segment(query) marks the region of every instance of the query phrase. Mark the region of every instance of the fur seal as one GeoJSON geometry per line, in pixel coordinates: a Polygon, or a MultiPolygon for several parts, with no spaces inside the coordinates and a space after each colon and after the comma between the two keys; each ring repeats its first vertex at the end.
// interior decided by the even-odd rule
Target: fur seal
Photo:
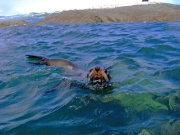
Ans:
{"type": "Polygon", "coordinates": [[[70,70],[77,73],[78,70],[78,75],[81,76],[86,77],[88,80],[88,85],[81,84],[76,82],[77,83],[72,83],[75,84],[78,86],[83,86],[84,88],[95,89],[101,90],[110,86],[112,86],[109,83],[110,79],[112,78],[107,70],[108,69],[103,68],[99,66],[96,66],[90,69],[88,73],[85,74],[84,71],[79,68],[71,62],[67,60],[61,59],[48,59],[44,57],[32,55],[25,55],[29,58],[34,58],[39,59],[41,60],[32,64],[44,65],[60,67],[69,69],[70,70]],[[80,73],[81,72],[83,73],[80,73]]]}

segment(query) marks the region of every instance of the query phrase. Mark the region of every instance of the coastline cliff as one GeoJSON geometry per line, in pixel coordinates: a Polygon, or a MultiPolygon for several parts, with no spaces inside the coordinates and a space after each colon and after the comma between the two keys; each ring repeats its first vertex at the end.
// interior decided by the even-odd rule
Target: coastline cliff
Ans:
{"type": "Polygon", "coordinates": [[[79,10],[75,10],[65,11],[58,13],[53,13],[43,18],[43,21],[47,22],[64,23],[78,23],[82,22],[89,23],[98,22],[102,23],[119,22],[128,22],[147,21],[159,22],[164,21],[180,21],[180,5],[178,5],[166,4],[162,3],[160,4],[138,5],[122,7],[113,8],[109,9],[95,9],[79,10]]]}
{"type": "MultiPolygon", "coordinates": [[[[32,23],[35,25],[44,25],[47,23],[101,23],[122,22],[132,22],[145,21],[158,22],[167,21],[176,22],[180,22],[180,5],[176,5],[161,3],[156,3],[156,4],[136,5],[132,6],[128,6],[112,8],[93,9],[75,10],[64,11],[57,13],[52,13],[48,15],[46,15],[40,22],[32,23]]],[[[5,21],[1,21],[0,23],[0,27],[6,27],[14,25],[15,26],[23,25],[27,25],[29,23],[23,20],[7,20],[5,21]]]]}

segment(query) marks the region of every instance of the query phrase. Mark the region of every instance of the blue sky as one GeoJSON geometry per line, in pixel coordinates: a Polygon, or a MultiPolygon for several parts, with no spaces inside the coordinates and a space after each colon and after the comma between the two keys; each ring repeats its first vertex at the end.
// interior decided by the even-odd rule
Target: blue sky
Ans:
{"type": "MultiPolygon", "coordinates": [[[[141,0],[100,0],[0,0],[0,16],[15,15],[20,14],[24,14],[32,12],[50,12],[66,10],[73,9],[83,9],[95,7],[104,6],[104,5],[108,6],[120,4],[119,5],[133,4],[141,2],[141,0]]],[[[180,0],[149,0],[151,3],[152,1],[161,2],[175,4],[179,4],[180,6],[180,0]]]]}

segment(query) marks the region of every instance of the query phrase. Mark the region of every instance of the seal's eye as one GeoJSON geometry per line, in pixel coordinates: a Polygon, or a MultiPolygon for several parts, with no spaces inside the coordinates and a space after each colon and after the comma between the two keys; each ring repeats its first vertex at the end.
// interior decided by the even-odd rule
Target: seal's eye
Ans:
{"type": "Polygon", "coordinates": [[[107,73],[107,71],[108,70],[104,69],[104,72],[107,73]]]}
{"type": "Polygon", "coordinates": [[[93,70],[94,69],[90,69],[89,72],[92,72],[93,70]]]}

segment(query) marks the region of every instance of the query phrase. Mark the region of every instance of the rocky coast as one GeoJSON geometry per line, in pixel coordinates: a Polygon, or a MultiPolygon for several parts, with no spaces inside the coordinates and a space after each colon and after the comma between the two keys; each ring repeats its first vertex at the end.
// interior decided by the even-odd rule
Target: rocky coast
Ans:
{"type": "Polygon", "coordinates": [[[168,4],[160,3],[162,4],[157,4],[139,5],[129,6],[113,8],[99,9],[78,10],[62,11],[64,12],[50,14],[43,19],[43,21],[47,22],[66,23],[75,23],[84,22],[89,23],[98,22],[102,23],[121,22],[128,22],[147,21],[159,22],[166,21],[180,21],[180,5],[176,5],[168,4]]]}
{"type": "MultiPolygon", "coordinates": [[[[35,25],[43,25],[47,23],[101,23],[122,22],[132,22],[145,21],[160,22],[164,21],[179,22],[180,20],[180,5],[176,5],[161,3],[158,3],[154,4],[150,4],[138,5],[119,7],[111,8],[93,9],[75,10],[71,10],[53,13],[46,15],[40,22],[32,23],[35,25]]],[[[23,20],[11,20],[9,21],[4,21],[0,22],[0,27],[5,27],[15,25],[25,25],[29,23],[23,20]]]]}
{"type": "Polygon", "coordinates": [[[25,25],[29,23],[23,20],[10,20],[8,21],[4,21],[0,22],[0,27],[5,27],[12,26],[25,25]]]}

